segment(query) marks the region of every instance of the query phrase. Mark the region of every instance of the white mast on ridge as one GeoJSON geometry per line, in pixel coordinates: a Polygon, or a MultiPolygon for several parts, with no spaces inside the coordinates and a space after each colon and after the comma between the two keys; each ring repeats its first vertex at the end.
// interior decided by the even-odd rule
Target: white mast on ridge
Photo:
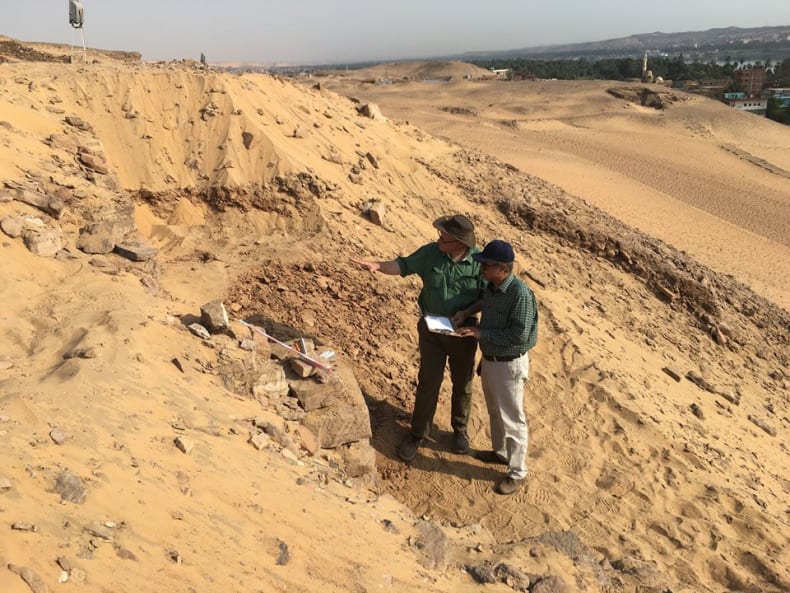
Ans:
{"type": "Polygon", "coordinates": [[[84,9],[80,0],[69,0],[69,22],[72,27],[71,59],[73,62],[74,46],[74,33],[77,29],[80,31],[82,43],[83,62],[87,60],[87,52],[84,31],[84,9]]]}

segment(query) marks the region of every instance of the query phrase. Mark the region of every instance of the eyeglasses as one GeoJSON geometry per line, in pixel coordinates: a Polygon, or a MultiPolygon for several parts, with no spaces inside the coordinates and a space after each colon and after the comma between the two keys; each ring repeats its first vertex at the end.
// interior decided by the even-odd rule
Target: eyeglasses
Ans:
{"type": "Polygon", "coordinates": [[[480,268],[484,270],[492,268],[497,266],[500,264],[497,262],[481,262],[480,264],[480,268]]]}

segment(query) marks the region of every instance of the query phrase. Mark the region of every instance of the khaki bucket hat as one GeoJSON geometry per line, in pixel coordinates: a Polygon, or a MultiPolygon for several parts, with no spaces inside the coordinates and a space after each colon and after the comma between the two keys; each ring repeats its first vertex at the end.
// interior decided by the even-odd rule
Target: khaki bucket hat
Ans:
{"type": "Polygon", "coordinates": [[[474,232],[474,224],[465,215],[458,214],[447,216],[442,216],[434,221],[433,226],[449,235],[467,246],[471,248],[476,246],[476,240],[474,232]]]}

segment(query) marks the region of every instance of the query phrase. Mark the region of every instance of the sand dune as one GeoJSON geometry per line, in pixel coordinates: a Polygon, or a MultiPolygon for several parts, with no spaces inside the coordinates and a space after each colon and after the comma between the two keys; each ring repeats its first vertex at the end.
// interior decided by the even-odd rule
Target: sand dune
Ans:
{"type": "MultiPolygon", "coordinates": [[[[321,87],[259,75],[230,76],[183,63],[123,64],[104,57],[91,64],[0,63],[0,220],[3,224],[0,329],[0,509],[7,531],[0,540],[1,591],[313,591],[786,591],[790,585],[787,513],[788,335],[786,202],[787,136],[759,123],[741,131],[739,115],[686,95],[659,113],[613,97],[603,84],[519,87],[542,92],[517,99],[503,89],[468,83],[437,86],[431,99],[417,83],[389,88],[330,85],[378,100],[387,119],[365,117],[353,102],[321,87]],[[395,450],[407,427],[416,375],[416,281],[365,274],[348,264],[352,255],[388,258],[434,238],[433,218],[457,210],[474,219],[481,243],[500,236],[515,244],[520,273],[538,294],[542,321],[526,405],[530,426],[529,485],[507,500],[491,490],[499,474],[490,466],[451,452],[446,386],[432,437],[414,464],[398,462],[395,450]],[[312,445],[297,398],[242,389],[244,374],[262,375],[276,352],[261,340],[243,350],[239,326],[201,340],[187,329],[205,303],[221,299],[233,319],[255,319],[283,339],[301,335],[337,352],[336,371],[352,370],[368,409],[377,473],[356,476],[344,446],[320,449],[312,445]],[[86,226],[101,223],[157,252],[147,262],[85,251],[86,226]],[[381,204],[382,225],[363,214],[374,200],[381,204]]],[[[471,438],[475,449],[489,446],[481,388],[475,386],[471,438]]]]}
{"type": "Polygon", "coordinates": [[[465,82],[441,86],[414,83],[387,86],[346,83],[341,79],[327,84],[341,92],[378,102],[388,114],[419,125],[430,132],[496,156],[526,172],[548,180],[632,225],[685,251],[714,269],[733,275],[787,309],[790,305],[790,219],[790,137],[785,126],[737,111],[715,101],[655,86],[666,99],[667,109],[650,109],[611,95],[608,90],[622,87],[636,95],[643,85],[622,85],[612,82],[525,81],[513,83],[491,82],[465,82]]]}

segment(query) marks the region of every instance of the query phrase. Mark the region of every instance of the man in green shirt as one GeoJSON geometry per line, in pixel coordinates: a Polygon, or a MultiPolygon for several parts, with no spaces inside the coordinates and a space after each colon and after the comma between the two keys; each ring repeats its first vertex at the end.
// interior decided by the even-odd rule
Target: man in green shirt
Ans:
{"type": "Polygon", "coordinates": [[[483,276],[488,283],[482,301],[459,313],[460,318],[483,310],[479,327],[461,327],[457,333],[478,339],[482,353],[481,370],[482,385],[490,420],[492,450],[483,452],[477,457],[485,461],[509,466],[507,474],[497,485],[495,491],[506,496],[518,490],[527,474],[526,461],[528,438],[528,428],[523,404],[524,396],[524,382],[528,379],[529,367],[528,351],[537,343],[538,311],[535,296],[529,287],[513,274],[514,251],[509,244],[498,239],[487,244],[482,252],[472,257],[481,264],[483,276]]]}
{"type": "MultiPolygon", "coordinates": [[[[414,459],[424,439],[430,435],[445,368],[448,362],[452,384],[451,409],[451,425],[454,431],[453,450],[464,455],[470,450],[467,428],[471,406],[472,388],[477,341],[470,337],[463,338],[429,331],[424,316],[429,315],[445,316],[458,321],[457,313],[481,299],[483,284],[479,264],[471,257],[480,251],[476,246],[473,223],[463,215],[442,216],[433,223],[439,232],[438,241],[426,244],[410,255],[380,262],[352,259],[353,262],[370,271],[403,276],[418,274],[424,283],[418,301],[422,315],[417,327],[419,339],[420,365],[410,435],[399,445],[398,454],[401,459],[408,462],[414,459]]],[[[476,324],[476,318],[465,316],[462,321],[470,326],[476,324]]]]}

